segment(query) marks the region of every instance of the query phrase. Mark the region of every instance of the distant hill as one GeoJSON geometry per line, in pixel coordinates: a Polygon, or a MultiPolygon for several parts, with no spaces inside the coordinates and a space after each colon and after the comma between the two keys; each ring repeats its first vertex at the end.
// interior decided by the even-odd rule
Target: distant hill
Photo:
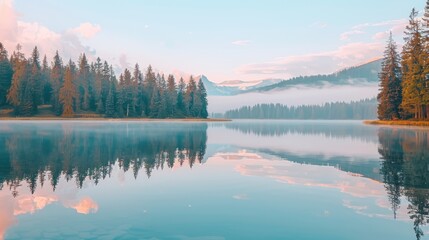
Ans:
{"type": "Polygon", "coordinates": [[[306,87],[322,87],[332,85],[354,85],[371,84],[375,84],[379,82],[378,74],[381,70],[381,65],[382,59],[374,61],[355,67],[351,67],[329,75],[302,76],[282,81],[278,83],[267,86],[257,88],[246,91],[246,92],[259,91],[259,92],[284,89],[301,86],[306,87]]]}
{"type": "Polygon", "coordinates": [[[217,83],[210,81],[204,74],[196,77],[197,82],[201,78],[205,86],[209,96],[229,96],[252,92],[261,92],[286,89],[296,87],[300,87],[321,88],[327,86],[354,85],[375,84],[379,82],[378,75],[381,69],[381,60],[377,60],[365,64],[354,67],[351,67],[329,75],[302,76],[293,78],[288,80],[278,79],[267,79],[255,81],[250,81],[234,80],[217,83]]]}

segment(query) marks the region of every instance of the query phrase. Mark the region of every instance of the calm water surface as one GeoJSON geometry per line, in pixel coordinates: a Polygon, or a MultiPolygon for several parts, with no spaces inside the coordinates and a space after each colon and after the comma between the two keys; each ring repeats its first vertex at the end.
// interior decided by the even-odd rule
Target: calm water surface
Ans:
{"type": "Polygon", "coordinates": [[[0,239],[249,239],[311,239],[342,240],[353,239],[380,240],[429,239],[429,228],[425,225],[429,218],[429,130],[422,129],[364,126],[360,122],[286,121],[243,121],[223,123],[189,123],[77,122],[0,122],[0,239]]]}

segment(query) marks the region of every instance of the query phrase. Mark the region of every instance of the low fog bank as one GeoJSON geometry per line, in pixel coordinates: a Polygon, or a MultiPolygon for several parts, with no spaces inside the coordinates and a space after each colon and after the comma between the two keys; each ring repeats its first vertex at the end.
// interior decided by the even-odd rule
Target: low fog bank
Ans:
{"type": "Polygon", "coordinates": [[[318,105],[330,102],[336,102],[341,101],[348,102],[361,100],[367,98],[373,98],[377,96],[378,92],[378,86],[375,84],[372,85],[360,86],[353,87],[349,86],[342,86],[323,88],[295,88],[279,91],[262,92],[242,94],[233,96],[208,96],[209,104],[209,113],[223,113],[229,110],[238,108],[244,106],[253,106],[257,104],[261,104],[278,103],[291,106],[304,105],[318,105]]]}

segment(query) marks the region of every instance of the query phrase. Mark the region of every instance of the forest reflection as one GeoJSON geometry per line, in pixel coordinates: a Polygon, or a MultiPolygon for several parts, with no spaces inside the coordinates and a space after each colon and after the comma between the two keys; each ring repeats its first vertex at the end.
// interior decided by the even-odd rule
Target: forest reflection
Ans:
{"type": "Polygon", "coordinates": [[[154,169],[172,168],[176,164],[192,166],[203,161],[206,149],[207,135],[207,123],[195,124],[168,124],[152,123],[142,124],[130,123],[124,124],[114,123],[102,124],[89,123],[21,124],[5,124],[1,126],[0,143],[0,190],[6,187],[10,188],[14,197],[18,196],[18,187],[24,182],[28,183],[31,193],[35,192],[38,184],[42,185],[49,182],[54,190],[62,176],[68,181],[75,180],[78,187],[82,188],[84,182],[88,180],[98,184],[100,180],[110,176],[116,163],[124,172],[131,171],[136,179],[142,169],[149,178],[154,169]]]}
{"type": "Polygon", "coordinates": [[[382,173],[385,186],[394,216],[396,219],[397,212],[401,206],[401,197],[405,197],[408,202],[407,210],[409,217],[414,223],[414,229],[417,239],[421,239],[424,233],[421,227],[427,224],[429,219],[429,132],[425,130],[413,129],[381,128],[379,131],[379,151],[382,161],[381,173],[382,173]]]}
{"type": "Polygon", "coordinates": [[[305,135],[321,135],[328,138],[346,138],[357,139],[366,142],[377,142],[377,128],[369,126],[362,125],[361,122],[341,121],[298,121],[290,120],[292,121],[272,120],[250,121],[243,120],[245,121],[237,121],[229,123],[221,123],[228,129],[238,131],[244,134],[254,134],[258,136],[281,136],[294,134],[305,135]]]}

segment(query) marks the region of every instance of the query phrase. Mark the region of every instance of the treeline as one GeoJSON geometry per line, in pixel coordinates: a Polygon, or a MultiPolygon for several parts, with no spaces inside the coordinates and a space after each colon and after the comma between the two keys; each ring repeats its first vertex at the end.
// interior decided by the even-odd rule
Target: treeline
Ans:
{"type": "Polygon", "coordinates": [[[327,103],[323,105],[312,105],[290,106],[279,104],[259,104],[252,107],[248,106],[242,107],[238,109],[228,111],[224,114],[226,118],[237,119],[309,119],[332,120],[343,120],[354,119],[358,120],[363,119],[375,119],[377,110],[377,99],[366,99],[364,100],[348,103],[343,102],[327,103]]]}
{"type": "Polygon", "coordinates": [[[423,18],[418,18],[418,13],[414,8],[411,12],[408,25],[406,29],[405,43],[401,54],[398,53],[397,46],[391,34],[385,52],[380,75],[380,92],[378,96],[379,101],[378,114],[379,119],[384,120],[411,119],[424,120],[429,118],[429,22],[429,0],[425,8],[425,13],[423,18]]]}
{"type": "Polygon", "coordinates": [[[133,70],[126,69],[120,75],[118,80],[111,65],[106,61],[102,62],[98,57],[95,62],[89,62],[85,54],[81,55],[77,64],[70,59],[65,65],[57,51],[50,65],[45,55],[41,62],[37,46],[33,51],[30,58],[26,58],[19,44],[9,59],[8,52],[0,42],[0,108],[12,107],[16,116],[35,116],[38,112],[38,107],[42,105],[51,105],[55,115],[66,117],[73,117],[79,114],[95,114],[111,118],[131,117],[136,118],[144,117],[157,118],[207,118],[208,114],[207,109],[208,102],[205,86],[201,80],[197,83],[192,76],[186,85],[182,77],[177,84],[173,75],[165,76],[154,72],[150,65],[144,74],[137,63],[133,70]]]}

